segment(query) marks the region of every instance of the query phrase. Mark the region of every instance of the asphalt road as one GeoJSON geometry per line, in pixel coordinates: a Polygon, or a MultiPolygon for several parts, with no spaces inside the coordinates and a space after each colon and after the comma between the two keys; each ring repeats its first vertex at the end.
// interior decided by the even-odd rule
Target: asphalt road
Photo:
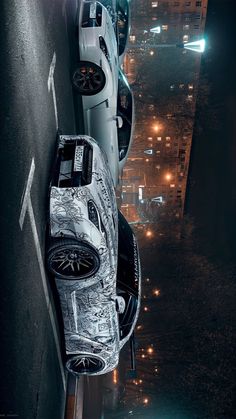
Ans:
{"type": "Polygon", "coordinates": [[[70,69],[77,57],[75,30],[75,21],[77,6],[76,0],[43,0],[31,2],[24,0],[5,0],[1,3],[0,24],[0,96],[1,100],[0,183],[1,210],[0,215],[1,272],[0,303],[1,372],[0,385],[0,417],[16,417],[22,419],[58,419],[63,417],[65,401],[66,376],[63,366],[63,348],[62,327],[52,279],[48,277],[44,267],[46,222],[48,199],[48,186],[54,153],[57,129],[65,133],[75,133],[80,129],[75,120],[80,120],[79,99],[73,96],[70,80],[70,69]]]}

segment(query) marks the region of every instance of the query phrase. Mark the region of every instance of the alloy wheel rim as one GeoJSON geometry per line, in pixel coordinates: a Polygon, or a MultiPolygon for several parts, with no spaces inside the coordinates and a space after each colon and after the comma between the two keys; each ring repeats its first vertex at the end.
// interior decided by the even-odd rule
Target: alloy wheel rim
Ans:
{"type": "Polygon", "coordinates": [[[97,358],[85,355],[80,357],[73,359],[69,362],[69,368],[76,373],[80,374],[85,373],[93,373],[98,372],[102,369],[103,365],[102,361],[97,358]]]}
{"type": "Polygon", "coordinates": [[[101,77],[99,71],[92,67],[85,67],[85,66],[76,70],[74,74],[73,79],[75,86],[82,91],[95,91],[99,89],[101,85],[101,77]]]}
{"type": "Polygon", "coordinates": [[[80,249],[73,247],[71,248],[66,248],[58,250],[51,258],[51,266],[54,271],[60,275],[70,276],[71,277],[75,277],[79,276],[83,277],[87,276],[91,274],[95,271],[96,267],[95,258],[93,254],[89,251],[85,249],[80,249]]]}

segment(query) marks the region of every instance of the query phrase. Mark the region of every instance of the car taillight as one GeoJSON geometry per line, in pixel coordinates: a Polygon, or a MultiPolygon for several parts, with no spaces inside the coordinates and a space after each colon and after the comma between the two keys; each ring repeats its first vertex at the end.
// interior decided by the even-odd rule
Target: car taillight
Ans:
{"type": "Polygon", "coordinates": [[[84,5],[81,25],[83,28],[90,27],[100,27],[102,24],[102,5],[96,2],[91,2],[89,3],[85,3],[84,5]]]}

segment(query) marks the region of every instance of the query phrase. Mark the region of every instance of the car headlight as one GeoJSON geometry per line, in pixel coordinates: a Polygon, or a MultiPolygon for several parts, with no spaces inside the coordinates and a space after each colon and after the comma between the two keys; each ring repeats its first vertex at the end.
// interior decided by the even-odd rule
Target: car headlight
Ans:
{"type": "Polygon", "coordinates": [[[95,205],[92,200],[89,200],[88,203],[88,213],[89,219],[99,230],[99,219],[97,209],[95,205]]]}
{"type": "Polygon", "coordinates": [[[103,37],[101,36],[99,36],[99,42],[100,48],[104,54],[111,68],[111,63],[110,56],[108,51],[107,46],[103,37]]]}
{"type": "Polygon", "coordinates": [[[110,57],[108,51],[104,38],[101,36],[99,36],[99,44],[102,51],[108,60],[109,60],[110,57]]]}
{"type": "Polygon", "coordinates": [[[82,24],[81,24],[83,28],[90,27],[100,27],[102,24],[102,8],[101,4],[95,2],[91,2],[89,3],[85,3],[84,5],[82,19],[82,24]]]}

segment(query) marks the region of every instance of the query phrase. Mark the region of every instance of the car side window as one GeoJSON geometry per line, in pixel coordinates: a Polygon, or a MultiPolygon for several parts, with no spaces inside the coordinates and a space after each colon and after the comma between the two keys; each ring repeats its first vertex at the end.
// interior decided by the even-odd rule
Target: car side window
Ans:
{"type": "Polygon", "coordinates": [[[124,52],[127,41],[129,26],[128,27],[129,23],[128,9],[126,5],[126,2],[119,1],[117,11],[117,24],[118,28],[119,46],[119,55],[123,54],[124,52]]]}
{"type": "Polygon", "coordinates": [[[118,92],[118,96],[117,105],[118,115],[122,117],[123,123],[122,127],[118,129],[118,136],[119,156],[119,160],[122,160],[126,156],[129,146],[131,133],[132,123],[132,96],[130,91],[122,76],[121,72],[119,76],[118,92]]]}
{"type": "Polygon", "coordinates": [[[132,327],[135,316],[137,309],[137,304],[138,302],[137,297],[127,292],[122,291],[117,294],[121,296],[124,298],[125,302],[125,309],[123,313],[119,313],[120,338],[121,340],[125,338],[129,333],[132,327]]]}

